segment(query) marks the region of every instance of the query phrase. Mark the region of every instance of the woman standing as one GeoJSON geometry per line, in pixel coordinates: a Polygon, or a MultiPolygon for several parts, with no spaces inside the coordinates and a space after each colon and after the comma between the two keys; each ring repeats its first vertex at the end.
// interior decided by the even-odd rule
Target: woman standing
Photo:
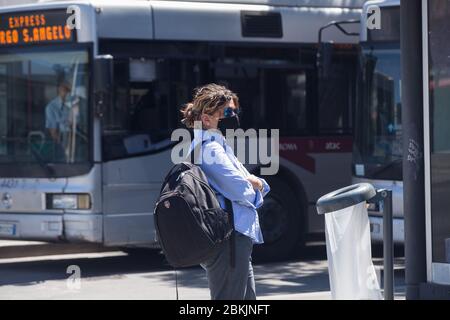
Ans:
{"type": "Polygon", "coordinates": [[[252,249],[254,244],[263,244],[263,238],[256,210],[263,204],[263,197],[269,192],[270,188],[265,180],[250,174],[237,158],[226,141],[224,136],[227,129],[237,129],[239,125],[239,103],[237,95],[226,88],[215,84],[210,84],[196,90],[193,101],[183,109],[184,123],[188,128],[201,127],[194,130],[194,139],[190,150],[194,150],[196,141],[202,144],[202,160],[198,164],[206,175],[210,186],[216,191],[221,207],[225,210],[225,198],[231,201],[234,215],[234,256],[230,252],[231,248],[229,240],[221,244],[220,250],[213,257],[201,264],[207,273],[211,296],[213,300],[256,300],[254,275],[251,260],[252,249]],[[236,257],[233,264],[230,260],[232,256],[236,257]]]}

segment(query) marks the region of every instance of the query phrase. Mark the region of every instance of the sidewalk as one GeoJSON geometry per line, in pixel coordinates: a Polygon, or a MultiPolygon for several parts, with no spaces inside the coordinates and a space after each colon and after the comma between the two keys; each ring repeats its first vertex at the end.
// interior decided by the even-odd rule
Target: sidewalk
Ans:
{"type": "MultiPolygon", "coordinates": [[[[130,256],[114,248],[107,248],[83,244],[58,244],[24,241],[0,241],[0,278],[0,299],[102,299],[171,300],[175,299],[175,275],[173,269],[169,267],[160,253],[154,252],[148,255],[138,256],[130,256]],[[80,267],[82,278],[82,290],[68,290],[66,281],[70,275],[66,271],[69,265],[75,265],[80,267]]],[[[327,263],[323,244],[308,246],[310,252],[304,257],[282,262],[254,265],[257,294],[259,300],[331,300],[327,263]]],[[[178,270],[178,284],[180,300],[209,300],[208,284],[204,270],[198,267],[178,270]]],[[[396,300],[404,300],[404,269],[399,259],[395,270],[396,286],[396,300]]],[[[381,271],[382,259],[375,258],[376,269],[381,271]]]]}

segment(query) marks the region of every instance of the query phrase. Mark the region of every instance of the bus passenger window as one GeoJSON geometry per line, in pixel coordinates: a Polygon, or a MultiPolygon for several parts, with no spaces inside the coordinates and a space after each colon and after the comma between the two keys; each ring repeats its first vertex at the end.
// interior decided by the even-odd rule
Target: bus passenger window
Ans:
{"type": "Polygon", "coordinates": [[[114,103],[111,110],[105,113],[103,128],[103,156],[106,161],[111,160],[143,155],[162,151],[173,144],[171,137],[172,132],[181,125],[180,112],[181,107],[189,98],[194,88],[200,84],[192,80],[190,75],[195,74],[195,70],[199,68],[194,61],[174,60],[163,59],[151,60],[140,59],[137,66],[133,59],[116,61],[114,68],[114,103]],[[137,71],[145,68],[145,72],[137,71]]]}

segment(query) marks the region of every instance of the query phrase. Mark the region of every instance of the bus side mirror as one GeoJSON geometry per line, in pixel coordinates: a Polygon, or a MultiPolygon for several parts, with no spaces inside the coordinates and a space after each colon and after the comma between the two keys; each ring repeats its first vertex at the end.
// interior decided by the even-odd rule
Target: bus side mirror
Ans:
{"type": "Polygon", "coordinates": [[[113,70],[113,58],[111,55],[97,56],[94,61],[94,108],[96,116],[102,117],[104,113],[112,103],[113,93],[113,79],[114,75],[113,70]]]}

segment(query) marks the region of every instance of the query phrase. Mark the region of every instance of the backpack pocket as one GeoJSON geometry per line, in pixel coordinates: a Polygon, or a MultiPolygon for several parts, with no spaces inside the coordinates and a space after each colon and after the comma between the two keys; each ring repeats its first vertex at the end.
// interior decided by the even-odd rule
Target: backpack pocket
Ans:
{"type": "Polygon", "coordinates": [[[214,241],[215,245],[221,243],[229,239],[234,229],[232,222],[231,215],[222,209],[220,208],[215,208],[213,209],[207,209],[202,211],[204,221],[208,223],[204,224],[207,225],[210,236],[210,238],[214,241]]]}

